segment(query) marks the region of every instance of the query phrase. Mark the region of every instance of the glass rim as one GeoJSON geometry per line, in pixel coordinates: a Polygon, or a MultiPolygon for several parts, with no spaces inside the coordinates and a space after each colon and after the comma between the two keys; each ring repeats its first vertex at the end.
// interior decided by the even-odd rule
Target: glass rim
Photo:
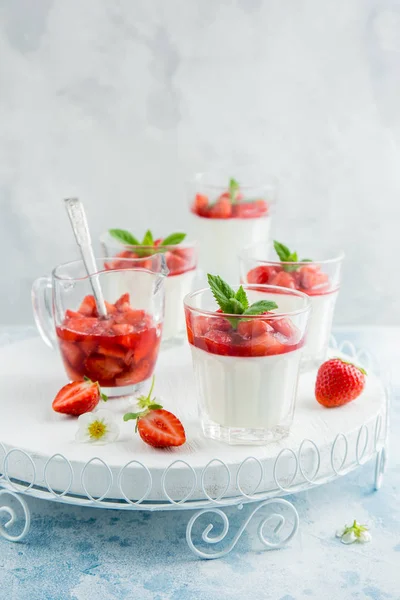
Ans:
{"type": "Polygon", "coordinates": [[[341,250],[338,253],[335,257],[321,260],[291,261],[287,261],[273,260],[257,258],[247,253],[247,252],[259,245],[251,245],[242,249],[242,251],[238,254],[238,258],[245,261],[250,260],[265,265],[279,266],[286,265],[292,266],[295,265],[303,266],[310,265],[318,265],[331,264],[343,261],[345,257],[345,252],[341,250]]]}
{"type": "MultiPolygon", "coordinates": [[[[134,267],[111,269],[103,268],[91,274],[86,274],[80,277],[62,276],[56,273],[60,269],[69,267],[80,264],[85,267],[83,259],[77,259],[75,260],[60,264],[53,268],[51,274],[54,279],[61,281],[84,281],[103,273],[135,271],[147,272],[150,274],[163,277],[167,277],[168,271],[165,273],[161,271],[153,271],[146,268],[134,267]]],[[[141,262],[158,255],[163,258],[163,253],[156,253],[151,256],[134,258],[119,258],[118,261],[130,261],[128,262],[136,261],[141,262]]],[[[104,265],[109,260],[113,260],[113,257],[95,257],[95,263],[102,261],[104,265]]]]}
{"type": "Polygon", "coordinates": [[[149,245],[143,245],[139,244],[133,245],[126,243],[120,242],[114,238],[107,232],[103,232],[99,237],[100,241],[107,244],[111,246],[115,245],[115,247],[138,248],[147,250],[151,250],[160,248],[169,249],[179,249],[196,248],[199,246],[199,242],[196,240],[190,240],[186,242],[184,241],[178,244],[172,245],[164,245],[160,244],[159,246],[149,245]]]}
{"type": "Polygon", "coordinates": [[[231,287],[235,290],[242,286],[245,290],[248,289],[258,291],[266,292],[270,291],[282,295],[290,295],[299,297],[305,301],[305,307],[294,310],[277,313],[270,313],[266,316],[265,314],[251,315],[236,314],[226,313],[194,307],[189,304],[189,300],[197,296],[206,292],[213,293],[209,287],[202,288],[186,295],[183,300],[184,307],[197,313],[210,316],[225,317],[241,319],[246,318],[246,320],[261,319],[278,319],[298,315],[304,313],[309,312],[311,308],[311,302],[309,296],[303,292],[289,288],[264,284],[242,284],[231,287]]]}
{"type": "MultiPolygon", "coordinates": [[[[212,169],[195,173],[195,174],[187,180],[187,184],[197,184],[201,183],[204,187],[213,190],[226,190],[229,182],[229,177],[227,177],[227,183],[223,184],[217,184],[207,183],[206,178],[219,173],[226,175],[226,171],[223,169],[210,170],[212,169]]],[[[251,190],[255,188],[265,187],[266,188],[272,188],[276,194],[276,192],[279,186],[279,179],[273,175],[269,175],[264,179],[250,183],[242,184],[238,181],[240,190],[251,190]]],[[[276,200],[274,199],[269,201],[272,202],[276,200]]],[[[234,167],[231,171],[235,171],[234,167]]],[[[237,168],[241,168],[239,165],[237,168]]]]}

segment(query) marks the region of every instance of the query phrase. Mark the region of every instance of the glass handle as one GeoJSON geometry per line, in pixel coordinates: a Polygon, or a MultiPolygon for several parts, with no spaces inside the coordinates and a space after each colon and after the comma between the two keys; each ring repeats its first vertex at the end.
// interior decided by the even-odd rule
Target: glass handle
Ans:
{"type": "Polygon", "coordinates": [[[36,326],[43,340],[50,348],[55,349],[55,336],[52,306],[52,283],[50,277],[40,277],[34,281],[31,294],[33,311],[36,326]]]}

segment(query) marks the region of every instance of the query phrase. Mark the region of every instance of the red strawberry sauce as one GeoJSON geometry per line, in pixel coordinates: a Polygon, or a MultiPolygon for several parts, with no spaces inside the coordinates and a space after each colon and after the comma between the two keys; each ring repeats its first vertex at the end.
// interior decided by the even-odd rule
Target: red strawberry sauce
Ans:
{"type": "MultiPolygon", "coordinates": [[[[169,277],[181,274],[192,270],[196,268],[196,250],[194,247],[174,246],[163,247],[155,244],[154,246],[141,248],[140,254],[131,247],[127,246],[126,249],[116,254],[113,260],[105,264],[105,268],[109,270],[118,269],[128,269],[133,267],[137,267],[137,263],[130,264],[128,259],[136,259],[146,257],[146,251],[148,252],[147,256],[150,256],[159,251],[166,249],[165,254],[166,263],[169,270],[169,277]]],[[[147,268],[151,270],[151,260],[147,266],[144,260],[140,266],[145,269],[147,268]]]]}
{"type": "Polygon", "coordinates": [[[191,211],[195,214],[200,217],[215,219],[222,219],[239,218],[243,219],[252,218],[259,218],[267,215],[269,210],[268,203],[262,199],[258,199],[246,201],[239,195],[235,202],[231,201],[227,192],[225,192],[214,202],[210,201],[207,195],[201,194],[196,194],[194,201],[191,207],[191,211]]]}
{"type": "Polygon", "coordinates": [[[135,384],[147,379],[152,375],[158,355],[161,336],[161,327],[153,322],[151,315],[144,311],[131,308],[129,294],[125,294],[114,304],[106,303],[108,317],[98,318],[94,297],[86,296],[77,312],[67,310],[62,324],[56,328],[61,353],[67,374],[72,381],[82,381],[85,376],[105,387],[115,387],[135,384]]]}
{"type": "Polygon", "coordinates": [[[298,290],[310,296],[322,295],[332,293],[338,289],[333,289],[328,275],[321,271],[321,267],[317,264],[304,264],[294,271],[285,271],[282,265],[276,263],[269,265],[260,265],[250,270],[247,274],[247,283],[253,284],[272,285],[298,290]]]}
{"type": "Polygon", "coordinates": [[[225,356],[248,357],[256,357],[282,354],[302,347],[304,340],[297,328],[288,317],[274,318],[266,312],[265,316],[244,320],[239,317],[233,317],[234,324],[222,315],[208,316],[199,314],[186,308],[186,323],[189,343],[196,347],[211,353],[225,356]]]}

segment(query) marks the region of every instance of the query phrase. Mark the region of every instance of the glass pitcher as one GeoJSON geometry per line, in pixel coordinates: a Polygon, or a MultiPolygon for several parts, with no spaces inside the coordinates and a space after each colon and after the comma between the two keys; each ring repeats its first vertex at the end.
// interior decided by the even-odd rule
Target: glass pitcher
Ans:
{"type": "Polygon", "coordinates": [[[164,283],[168,271],[163,254],[156,254],[150,257],[127,260],[128,265],[121,265],[121,269],[110,269],[103,257],[96,259],[98,271],[89,277],[81,260],[59,265],[53,271],[51,277],[40,277],[34,283],[32,289],[32,302],[35,321],[41,337],[48,346],[59,349],[68,378],[72,381],[81,381],[86,377],[99,382],[106,395],[119,397],[132,394],[141,384],[152,376],[158,355],[164,318],[164,283]],[[101,289],[107,313],[105,317],[99,317],[93,293],[94,278],[101,289]]]}

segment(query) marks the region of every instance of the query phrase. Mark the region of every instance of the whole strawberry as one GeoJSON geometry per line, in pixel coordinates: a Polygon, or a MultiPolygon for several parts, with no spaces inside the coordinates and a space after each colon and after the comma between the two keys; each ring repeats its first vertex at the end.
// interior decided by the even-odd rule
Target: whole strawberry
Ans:
{"type": "Polygon", "coordinates": [[[357,398],[364,391],[366,371],[360,367],[339,358],[334,358],[327,361],[321,365],[318,371],[315,388],[315,395],[318,402],[328,408],[332,408],[344,405],[357,398]]]}

